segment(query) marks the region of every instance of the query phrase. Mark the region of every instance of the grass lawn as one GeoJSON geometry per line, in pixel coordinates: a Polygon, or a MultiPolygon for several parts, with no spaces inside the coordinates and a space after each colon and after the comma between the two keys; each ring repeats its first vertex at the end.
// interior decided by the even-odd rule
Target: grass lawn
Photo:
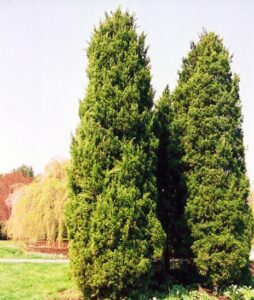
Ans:
{"type": "MultiPolygon", "coordinates": [[[[68,272],[69,264],[56,264],[18,263],[14,264],[6,263],[0,263],[0,300],[60,300],[78,299],[82,297],[75,287],[74,283],[69,279],[68,272]]],[[[163,294],[155,292],[153,295],[145,296],[141,295],[140,300],[156,299],[165,300],[214,300],[219,298],[207,294],[203,291],[198,291],[194,289],[188,289],[180,285],[175,285],[163,294]]],[[[51,258],[49,259],[63,258],[63,255],[54,255],[28,252],[24,251],[21,244],[10,241],[0,241],[0,258],[51,258]]],[[[229,287],[224,295],[233,300],[254,300],[254,289],[250,287],[229,287]]]]}
{"type": "MultiPolygon", "coordinates": [[[[0,300],[60,300],[79,299],[81,296],[68,276],[68,265],[64,264],[52,264],[20,263],[14,264],[0,263],[0,300]]],[[[140,300],[156,299],[165,300],[217,300],[218,298],[207,294],[204,292],[193,289],[188,290],[182,286],[174,285],[167,293],[163,294],[155,293],[147,297],[141,295],[140,300]]],[[[225,294],[230,300],[254,300],[254,290],[246,287],[232,287],[225,294]]]]}
{"type": "MultiPolygon", "coordinates": [[[[35,300],[58,299],[78,299],[80,295],[75,288],[73,283],[68,276],[68,270],[69,266],[66,264],[52,264],[20,263],[14,264],[0,263],[0,300],[35,300]]],[[[27,252],[23,250],[22,244],[10,241],[0,241],[0,258],[30,258],[34,259],[38,258],[51,259],[63,258],[63,255],[56,255],[37,253],[27,252]]]]}
{"type": "Polygon", "coordinates": [[[0,264],[0,300],[35,300],[58,299],[76,299],[79,297],[79,293],[75,290],[74,285],[68,277],[68,265],[62,264],[38,264],[34,263],[22,264],[4,264],[0,264]]]}
{"type": "Polygon", "coordinates": [[[23,249],[23,245],[24,244],[11,241],[0,241],[0,258],[30,258],[37,259],[35,258],[41,259],[42,258],[48,259],[52,259],[63,258],[63,255],[59,254],[53,254],[35,253],[26,251],[23,249]]]}

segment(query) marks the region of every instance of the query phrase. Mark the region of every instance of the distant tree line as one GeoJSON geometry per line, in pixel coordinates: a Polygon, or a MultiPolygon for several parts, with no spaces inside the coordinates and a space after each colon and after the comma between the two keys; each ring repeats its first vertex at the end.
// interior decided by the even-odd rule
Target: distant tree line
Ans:
{"type": "Polygon", "coordinates": [[[31,178],[34,178],[34,172],[32,167],[30,166],[28,166],[24,164],[22,165],[21,166],[17,168],[12,170],[12,172],[14,172],[21,173],[23,176],[31,178]]]}

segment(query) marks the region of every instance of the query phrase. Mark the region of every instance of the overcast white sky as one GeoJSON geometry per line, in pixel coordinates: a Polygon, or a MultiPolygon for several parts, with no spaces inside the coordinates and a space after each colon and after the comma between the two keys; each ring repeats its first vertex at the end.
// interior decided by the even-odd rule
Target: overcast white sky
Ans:
{"type": "Polygon", "coordinates": [[[119,6],[136,14],[139,31],[143,30],[147,35],[147,42],[152,65],[153,83],[158,98],[168,82],[172,91],[177,81],[177,71],[180,67],[182,58],[188,53],[191,39],[196,41],[203,27],[216,32],[224,39],[225,46],[234,54],[233,71],[241,75],[240,88],[244,117],[244,127],[248,175],[254,184],[254,140],[253,136],[254,118],[254,1],[250,0],[174,0],[131,0],[127,1],[97,0],[92,1],[84,0],[0,0],[0,173],[5,173],[24,163],[33,166],[37,174],[54,157],[68,157],[71,132],[74,132],[78,122],[78,102],[83,98],[87,81],[85,70],[87,63],[85,50],[93,29],[104,16],[104,12],[114,10],[119,6]]]}

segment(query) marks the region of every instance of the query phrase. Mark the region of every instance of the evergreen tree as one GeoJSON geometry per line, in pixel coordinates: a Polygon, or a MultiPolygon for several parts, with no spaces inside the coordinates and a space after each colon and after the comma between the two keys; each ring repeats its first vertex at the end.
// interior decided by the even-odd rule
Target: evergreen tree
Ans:
{"type": "Polygon", "coordinates": [[[156,200],[157,194],[155,172],[155,150],[157,146],[157,140],[152,132],[151,111],[153,103],[153,91],[150,83],[151,75],[144,34],[138,35],[136,31],[135,21],[132,15],[117,10],[113,15],[106,15],[106,20],[95,30],[87,51],[89,63],[87,71],[89,82],[85,98],[80,104],[80,123],[71,147],[70,190],[70,199],[66,210],[67,224],[70,242],[69,251],[72,272],[85,297],[90,299],[97,298],[123,299],[128,296],[133,296],[140,289],[145,290],[152,274],[151,270],[152,260],[161,258],[165,236],[161,226],[156,217],[156,200]]]}
{"type": "Polygon", "coordinates": [[[166,244],[164,254],[165,269],[169,272],[169,266],[170,258],[184,258],[189,255],[189,251],[185,250],[190,248],[186,246],[188,229],[187,231],[184,216],[185,183],[182,177],[180,159],[181,155],[178,136],[175,132],[173,125],[174,118],[174,113],[169,88],[167,85],[155,108],[153,122],[153,126],[155,134],[159,140],[159,145],[157,151],[158,162],[157,167],[157,174],[158,200],[157,211],[159,219],[166,234],[166,244]]]}
{"type": "Polygon", "coordinates": [[[174,108],[175,118],[173,123],[180,138],[180,146],[182,153],[181,162],[183,166],[182,172],[186,179],[187,190],[186,194],[187,200],[185,211],[194,241],[192,247],[195,265],[208,284],[214,286],[221,286],[225,284],[236,283],[243,278],[244,272],[248,267],[248,263],[253,225],[253,221],[247,202],[249,184],[246,175],[243,140],[241,107],[239,96],[239,78],[232,74],[230,66],[231,58],[221,39],[213,33],[204,32],[201,36],[199,43],[191,43],[191,51],[183,62],[182,69],[179,75],[178,85],[172,97],[172,104],[174,108]]]}

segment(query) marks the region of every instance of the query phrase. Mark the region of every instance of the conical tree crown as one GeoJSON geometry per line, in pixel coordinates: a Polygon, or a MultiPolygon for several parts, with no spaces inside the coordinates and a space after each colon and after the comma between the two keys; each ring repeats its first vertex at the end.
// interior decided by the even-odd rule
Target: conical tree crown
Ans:
{"type": "Polygon", "coordinates": [[[248,189],[249,185],[245,174],[246,170],[245,166],[242,125],[242,118],[239,94],[239,79],[236,75],[232,75],[230,66],[231,58],[221,39],[213,33],[204,32],[197,44],[192,43],[191,50],[186,59],[184,59],[182,69],[179,74],[179,82],[172,98],[174,109],[176,113],[175,126],[180,137],[180,145],[182,152],[183,173],[186,179],[187,193],[187,203],[185,211],[194,241],[192,248],[195,256],[195,262],[200,274],[204,276],[209,284],[216,286],[240,281],[248,262],[252,229],[252,218],[247,203],[248,189]]]}
{"type": "Polygon", "coordinates": [[[80,111],[80,116],[87,115],[91,109],[96,117],[96,121],[99,121],[104,128],[111,128],[114,134],[120,137],[125,136],[130,138],[143,134],[143,129],[140,123],[140,114],[144,114],[144,111],[150,110],[153,104],[153,91],[150,82],[151,78],[149,60],[147,56],[147,50],[145,46],[145,38],[144,34],[138,35],[136,31],[135,21],[133,16],[126,13],[124,16],[121,11],[117,10],[113,16],[107,15],[105,20],[95,32],[92,38],[87,51],[89,63],[87,71],[89,81],[89,85],[87,90],[86,101],[81,102],[80,111]]]}
{"type": "Polygon", "coordinates": [[[107,16],[105,21],[95,30],[88,48],[88,57],[89,61],[88,70],[89,83],[85,98],[80,104],[80,123],[73,141],[71,149],[71,164],[70,177],[71,197],[66,211],[70,245],[71,266],[79,286],[82,290],[84,295],[90,299],[95,298],[125,299],[127,295],[133,295],[140,289],[146,289],[151,273],[152,259],[161,258],[164,239],[164,234],[156,215],[155,149],[157,145],[157,141],[151,130],[151,112],[153,93],[150,82],[151,77],[149,64],[144,43],[144,35],[137,35],[133,16],[117,10],[114,14],[107,16]]]}

